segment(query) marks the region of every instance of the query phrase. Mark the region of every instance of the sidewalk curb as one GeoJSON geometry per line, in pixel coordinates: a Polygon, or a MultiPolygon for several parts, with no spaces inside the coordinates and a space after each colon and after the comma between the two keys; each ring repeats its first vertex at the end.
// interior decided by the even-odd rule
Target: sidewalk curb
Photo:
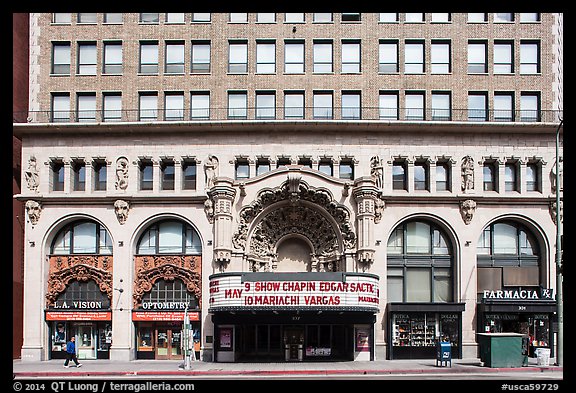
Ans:
{"type": "Polygon", "coordinates": [[[82,371],[64,372],[60,371],[54,372],[13,372],[14,378],[19,377],[60,377],[69,376],[79,377],[102,376],[122,376],[126,377],[151,376],[236,376],[240,375],[255,376],[281,375],[373,375],[443,373],[473,373],[477,372],[484,373],[523,372],[543,372],[547,371],[556,372],[562,372],[564,367],[556,366],[548,367],[495,368],[479,367],[478,369],[462,368],[443,368],[418,369],[370,369],[348,370],[344,369],[324,370],[319,369],[315,370],[214,370],[197,371],[191,370],[157,371],[99,371],[92,371],[86,370],[82,371]]]}

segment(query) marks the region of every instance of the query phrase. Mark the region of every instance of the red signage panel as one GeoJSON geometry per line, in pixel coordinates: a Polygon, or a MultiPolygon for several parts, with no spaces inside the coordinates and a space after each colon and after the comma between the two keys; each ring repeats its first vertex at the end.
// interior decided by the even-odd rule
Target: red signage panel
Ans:
{"type": "Polygon", "coordinates": [[[112,316],[110,311],[47,311],[45,317],[46,315],[46,321],[111,321],[112,316]]]}
{"type": "MultiPolygon", "coordinates": [[[[184,321],[184,312],[178,311],[164,311],[160,312],[144,311],[135,311],[132,313],[133,317],[133,321],[184,321]]],[[[189,312],[188,314],[191,321],[200,321],[200,312],[189,312]]]]}

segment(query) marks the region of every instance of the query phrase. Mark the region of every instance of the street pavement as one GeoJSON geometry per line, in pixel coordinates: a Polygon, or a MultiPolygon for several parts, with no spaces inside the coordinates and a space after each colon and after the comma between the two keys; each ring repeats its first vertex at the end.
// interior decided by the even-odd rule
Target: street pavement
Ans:
{"type": "Polygon", "coordinates": [[[104,378],[115,379],[128,377],[133,379],[205,377],[209,378],[236,379],[250,377],[255,378],[288,377],[293,379],[315,377],[385,376],[419,375],[425,378],[444,375],[453,377],[471,375],[484,375],[497,379],[499,375],[506,379],[512,374],[517,375],[518,379],[529,378],[545,374],[548,379],[563,380],[563,366],[555,366],[555,359],[551,358],[548,365],[537,365],[537,359],[530,358],[527,366],[498,368],[487,367],[476,358],[469,359],[453,359],[451,363],[437,364],[436,359],[402,360],[352,361],[340,362],[289,362],[267,363],[221,363],[193,361],[189,370],[181,369],[183,361],[155,360],[114,361],[108,360],[83,360],[80,368],[73,367],[73,361],[68,369],[63,367],[64,360],[35,361],[13,360],[13,379],[44,378],[48,379],[73,378],[104,378]]]}

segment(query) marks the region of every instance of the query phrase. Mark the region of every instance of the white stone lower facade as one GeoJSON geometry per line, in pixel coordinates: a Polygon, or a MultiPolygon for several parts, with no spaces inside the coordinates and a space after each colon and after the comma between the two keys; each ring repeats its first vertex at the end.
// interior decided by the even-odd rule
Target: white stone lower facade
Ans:
{"type": "MultiPolygon", "coordinates": [[[[554,344],[554,298],[545,294],[556,287],[554,185],[550,174],[555,161],[553,126],[521,133],[506,127],[496,132],[471,125],[462,133],[451,123],[446,133],[426,133],[426,127],[382,131],[373,126],[343,124],[340,132],[314,125],[284,127],[277,133],[262,127],[253,130],[228,124],[183,131],[163,125],[166,129],[145,130],[146,136],[117,129],[98,135],[77,125],[63,131],[58,137],[38,133],[22,137],[23,179],[29,179],[18,199],[38,202],[29,206],[26,220],[23,360],[46,360],[55,357],[54,339],[60,320],[70,334],[87,334],[87,358],[106,356],[112,360],[178,358],[182,308],[176,300],[149,298],[156,283],[181,280],[197,301],[192,324],[199,331],[197,351],[203,361],[236,361],[246,358],[300,361],[325,356],[343,360],[365,360],[435,356],[435,344],[449,334],[456,357],[478,357],[476,333],[515,330],[524,334],[536,333],[543,346],[554,344]],[[298,300],[281,291],[257,294],[261,307],[249,308],[253,299],[238,308],[232,289],[214,306],[215,279],[229,274],[266,287],[275,281],[298,293],[297,283],[318,283],[298,300]],[[55,254],[54,245],[63,228],[78,222],[94,223],[110,237],[105,253],[82,260],[83,253],[55,254]],[[164,222],[178,222],[191,229],[194,249],[187,259],[188,233],[182,235],[184,253],[159,250],[147,254],[140,248],[151,227],[164,222]],[[62,310],[62,302],[74,282],[84,283],[93,280],[107,302],[100,311],[97,301],[62,310]],[[506,238],[518,251],[505,251],[506,258],[500,258],[495,237],[499,229],[518,231],[506,238]],[[370,293],[349,293],[353,275],[369,277],[378,285],[361,287],[370,293]],[[484,162],[495,164],[494,191],[484,191],[484,162]],[[106,191],[94,190],[97,163],[106,163],[106,191]],[[195,188],[185,189],[184,165],[196,164],[195,188]],[[174,188],[167,190],[163,175],[166,161],[174,164],[174,188]],[[142,162],[151,164],[151,190],[142,190],[142,162]],[[62,164],[63,191],[54,191],[54,163],[62,164]],[[516,168],[515,191],[506,192],[508,163],[516,168]],[[85,165],[85,190],[75,191],[78,164],[85,165]],[[395,164],[404,167],[404,189],[395,189],[395,164]],[[246,163],[250,176],[238,179],[238,163],[246,163]],[[523,329],[534,321],[543,326],[537,333],[523,329]],[[529,170],[536,169],[535,185],[527,185],[529,170]],[[447,178],[438,176],[440,164],[448,167],[447,178]],[[429,335],[415,334],[422,320],[429,335]],[[466,157],[471,158],[472,175],[467,177],[466,157]],[[331,175],[317,169],[324,163],[333,170],[331,175]],[[271,169],[255,176],[263,162],[271,169]],[[419,189],[420,169],[424,172],[423,189],[419,189]],[[516,309],[511,321],[501,317],[516,309]],[[300,163],[300,159],[310,159],[312,168],[300,163]],[[76,310],[77,316],[54,314],[76,310]],[[211,154],[218,160],[214,168],[208,158],[211,154]],[[37,170],[30,168],[30,158],[34,156],[37,170]],[[347,344],[333,344],[340,335],[347,344]],[[290,335],[300,336],[295,339],[292,353],[290,335]]],[[[159,228],[157,244],[167,237],[159,228]]]]}

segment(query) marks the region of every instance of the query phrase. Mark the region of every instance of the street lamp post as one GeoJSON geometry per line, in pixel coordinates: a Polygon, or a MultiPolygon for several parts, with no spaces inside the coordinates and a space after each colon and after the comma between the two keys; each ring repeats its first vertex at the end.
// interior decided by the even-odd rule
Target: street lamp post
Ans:
{"type": "Polygon", "coordinates": [[[560,158],[559,151],[559,137],[560,129],[562,128],[563,120],[561,120],[556,131],[556,160],[555,165],[556,177],[555,181],[556,205],[556,297],[557,307],[558,327],[556,363],[558,366],[563,365],[563,282],[563,275],[561,263],[561,236],[560,191],[560,179],[559,162],[560,158]]]}

